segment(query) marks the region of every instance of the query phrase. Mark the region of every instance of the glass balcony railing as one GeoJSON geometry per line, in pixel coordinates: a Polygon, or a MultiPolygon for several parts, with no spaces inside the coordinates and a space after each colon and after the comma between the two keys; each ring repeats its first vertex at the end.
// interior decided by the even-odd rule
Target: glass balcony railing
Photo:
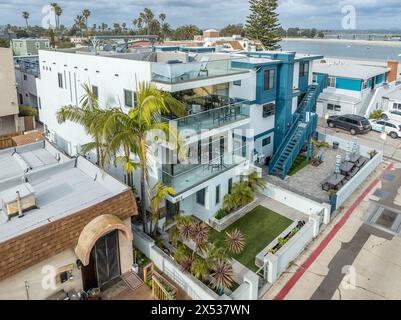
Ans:
{"type": "Polygon", "coordinates": [[[209,60],[208,56],[204,56],[198,61],[184,63],[177,61],[173,63],[152,63],[151,66],[152,81],[173,84],[189,81],[200,80],[213,77],[217,77],[249,72],[249,70],[238,67],[240,65],[237,63],[242,61],[247,62],[249,58],[242,58],[218,60],[209,60]]]}
{"type": "Polygon", "coordinates": [[[204,153],[204,158],[199,165],[189,164],[190,165],[181,164],[178,166],[181,166],[179,174],[173,175],[163,170],[161,171],[162,179],[164,184],[175,189],[178,195],[193,188],[200,184],[245,162],[249,153],[250,145],[245,145],[229,153],[227,152],[223,154],[213,153],[211,157],[209,153],[204,153]],[[186,170],[185,167],[189,167],[186,170]]]}
{"type": "Polygon", "coordinates": [[[163,121],[167,122],[176,127],[178,131],[189,130],[193,130],[197,133],[200,133],[205,130],[209,130],[221,127],[225,125],[249,118],[250,116],[250,106],[249,101],[241,101],[222,107],[215,108],[197,113],[181,118],[172,120],[166,117],[161,118],[163,121]]]}

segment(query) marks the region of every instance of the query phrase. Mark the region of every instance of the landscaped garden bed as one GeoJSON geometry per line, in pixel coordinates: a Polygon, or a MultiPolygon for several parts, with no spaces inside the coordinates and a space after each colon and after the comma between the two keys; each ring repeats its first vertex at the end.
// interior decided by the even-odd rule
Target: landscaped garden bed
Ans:
{"type": "Polygon", "coordinates": [[[305,225],[305,222],[303,221],[299,221],[298,223],[288,234],[281,238],[278,238],[278,243],[272,248],[268,251],[268,252],[272,254],[276,254],[294,235],[305,225]]]}
{"type": "Polygon", "coordinates": [[[259,269],[255,264],[255,256],[261,251],[287,228],[294,222],[291,220],[262,206],[259,206],[245,216],[228,227],[225,232],[218,232],[212,229],[209,234],[209,242],[218,243],[224,242],[224,238],[227,232],[238,229],[241,232],[246,240],[244,250],[238,254],[232,254],[231,257],[235,259],[248,268],[255,272],[259,269]]]}

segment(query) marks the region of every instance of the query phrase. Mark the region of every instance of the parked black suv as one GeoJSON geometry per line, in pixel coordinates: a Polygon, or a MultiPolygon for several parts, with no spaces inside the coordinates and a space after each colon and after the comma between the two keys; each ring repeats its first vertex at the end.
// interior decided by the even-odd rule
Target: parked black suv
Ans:
{"type": "Polygon", "coordinates": [[[371,124],[368,119],[361,116],[348,114],[350,115],[330,116],[327,121],[328,126],[332,128],[340,128],[349,131],[353,135],[364,133],[366,133],[372,130],[371,124]]]}

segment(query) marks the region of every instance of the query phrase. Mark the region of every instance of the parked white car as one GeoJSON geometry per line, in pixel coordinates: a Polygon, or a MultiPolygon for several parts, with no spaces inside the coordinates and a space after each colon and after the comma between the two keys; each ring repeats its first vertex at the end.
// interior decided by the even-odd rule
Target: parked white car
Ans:
{"type": "Polygon", "coordinates": [[[390,111],[383,112],[381,115],[381,119],[386,120],[394,120],[400,122],[401,122],[401,110],[388,110],[390,111]]]}
{"type": "Polygon", "coordinates": [[[378,119],[378,120],[373,121],[371,122],[372,126],[372,130],[380,132],[385,132],[394,139],[400,138],[401,136],[401,123],[397,121],[391,120],[378,119]]]}

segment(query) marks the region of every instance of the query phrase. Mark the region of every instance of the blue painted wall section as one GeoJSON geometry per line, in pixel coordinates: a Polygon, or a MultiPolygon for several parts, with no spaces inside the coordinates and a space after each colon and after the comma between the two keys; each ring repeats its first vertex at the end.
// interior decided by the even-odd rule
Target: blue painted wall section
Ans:
{"type": "Polygon", "coordinates": [[[274,66],[266,66],[260,67],[258,72],[257,73],[257,80],[256,84],[257,86],[256,91],[257,89],[256,96],[256,103],[259,104],[264,104],[272,101],[276,99],[276,94],[278,82],[277,80],[278,78],[278,69],[277,65],[272,65],[274,66]],[[275,72],[275,81],[273,89],[265,91],[264,88],[264,75],[267,70],[274,70],[275,72]]]}
{"type": "Polygon", "coordinates": [[[275,127],[274,152],[276,152],[276,150],[280,145],[286,134],[291,127],[293,120],[292,112],[293,84],[293,78],[295,57],[295,53],[286,53],[284,54],[277,54],[278,59],[282,60],[282,64],[278,68],[278,82],[276,102],[275,127]]]}
{"type": "Polygon", "coordinates": [[[341,89],[355,91],[361,91],[362,87],[362,80],[353,79],[343,78],[336,78],[336,87],[337,89],[341,89]]]}

